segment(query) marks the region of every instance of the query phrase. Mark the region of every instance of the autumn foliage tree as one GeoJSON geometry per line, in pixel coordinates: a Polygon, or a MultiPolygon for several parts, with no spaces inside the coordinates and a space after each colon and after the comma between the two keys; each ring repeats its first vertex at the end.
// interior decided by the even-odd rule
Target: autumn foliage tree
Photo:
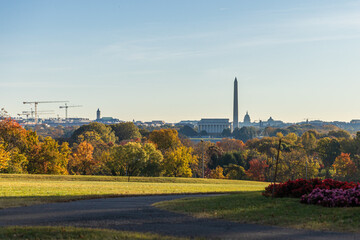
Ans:
{"type": "Polygon", "coordinates": [[[197,157],[192,154],[193,150],[192,148],[184,147],[186,146],[182,146],[170,151],[166,152],[165,156],[164,157],[164,174],[165,176],[174,177],[191,177],[192,175],[192,171],[190,167],[191,164],[196,164],[198,160],[197,157]]]}
{"type": "Polygon", "coordinates": [[[347,180],[347,178],[351,178],[351,176],[355,174],[357,168],[356,167],[355,163],[351,160],[350,155],[351,154],[345,153],[341,153],[335,160],[333,165],[332,166],[334,171],[333,176],[335,178],[343,180],[347,180]]]}
{"type": "Polygon", "coordinates": [[[150,141],[156,144],[158,149],[164,153],[165,151],[169,150],[174,149],[182,145],[180,140],[178,136],[178,132],[174,129],[163,129],[159,130],[155,130],[150,133],[149,138],[150,141]]]}
{"type": "Polygon", "coordinates": [[[11,173],[24,173],[28,172],[28,159],[37,159],[38,155],[38,151],[40,147],[40,143],[37,135],[35,132],[25,129],[21,126],[15,121],[9,118],[7,118],[0,121],[0,142],[3,153],[6,153],[9,159],[7,161],[7,167],[2,169],[2,172],[11,173]]]}
{"type": "Polygon", "coordinates": [[[223,168],[219,166],[218,165],[215,169],[211,170],[210,169],[209,178],[218,179],[223,179],[226,177],[223,174],[223,168]]]}
{"type": "Polygon", "coordinates": [[[223,138],[221,141],[216,143],[216,146],[222,149],[222,151],[226,152],[235,151],[243,150],[245,146],[245,144],[240,140],[227,138],[223,138]]]}
{"type": "Polygon", "coordinates": [[[89,175],[94,174],[98,170],[99,164],[98,162],[94,160],[93,155],[93,150],[94,150],[93,146],[89,143],[85,141],[82,141],[77,147],[75,151],[70,158],[68,166],[69,172],[69,173],[74,174],[85,174],[89,175]]]}
{"type": "Polygon", "coordinates": [[[15,121],[11,119],[5,119],[0,122],[0,141],[2,144],[4,150],[10,158],[8,161],[8,167],[2,171],[9,173],[34,173],[57,174],[67,174],[67,169],[68,157],[70,153],[70,150],[67,143],[64,143],[60,146],[57,141],[56,141],[50,137],[47,137],[40,141],[38,135],[34,132],[30,130],[26,130],[15,121]]]}
{"type": "Polygon", "coordinates": [[[250,167],[249,168],[246,172],[246,174],[251,180],[260,181],[265,181],[265,172],[266,170],[269,166],[266,162],[265,160],[254,159],[249,162],[250,167]]]}
{"type": "Polygon", "coordinates": [[[15,121],[9,118],[8,118],[1,121],[0,122],[0,142],[2,142],[6,151],[9,151],[15,148],[19,149],[22,152],[26,152],[31,151],[32,146],[38,144],[38,140],[37,135],[35,139],[31,138],[34,136],[34,132],[26,130],[15,121]]]}
{"type": "Polygon", "coordinates": [[[61,145],[56,141],[50,137],[46,137],[44,141],[40,143],[39,147],[39,151],[37,155],[33,158],[29,160],[28,169],[29,173],[53,174],[67,174],[67,166],[69,158],[71,151],[67,143],[65,142],[61,145]]]}
{"type": "Polygon", "coordinates": [[[211,155],[213,147],[215,147],[215,144],[210,142],[211,141],[201,141],[194,145],[193,151],[194,149],[193,154],[197,155],[199,159],[199,164],[196,163],[194,166],[192,163],[192,168],[191,166],[194,175],[197,176],[202,176],[202,172],[203,164],[204,162],[204,171],[206,172],[209,168],[209,164],[211,159],[211,155]]]}
{"type": "Polygon", "coordinates": [[[3,172],[8,168],[10,160],[10,154],[5,150],[3,145],[0,145],[0,172],[3,172]]]}

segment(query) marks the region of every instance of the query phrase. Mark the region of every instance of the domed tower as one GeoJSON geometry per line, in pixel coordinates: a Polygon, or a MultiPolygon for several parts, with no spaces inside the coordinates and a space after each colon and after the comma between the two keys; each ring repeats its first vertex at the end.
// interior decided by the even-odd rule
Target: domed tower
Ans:
{"type": "Polygon", "coordinates": [[[98,109],[96,113],[96,120],[100,120],[101,116],[101,113],[99,109],[98,109]]]}
{"type": "Polygon", "coordinates": [[[247,110],[245,117],[244,115],[244,124],[250,124],[251,122],[250,116],[249,115],[247,110]]]}

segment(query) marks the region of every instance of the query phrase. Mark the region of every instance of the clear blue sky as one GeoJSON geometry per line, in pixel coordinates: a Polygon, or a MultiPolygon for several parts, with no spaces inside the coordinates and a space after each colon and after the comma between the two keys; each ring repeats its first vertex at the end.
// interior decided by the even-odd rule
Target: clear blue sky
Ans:
{"type": "MultiPolygon", "coordinates": [[[[87,117],[93,120],[99,107],[103,116],[112,116],[124,120],[164,120],[170,122],[209,117],[232,118],[233,81],[235,76],[239,79],[239,117],[241,121],[247,109],[253,120],[266,120],[271,117],[289,122],[301,121],[305,118],[314,119],[347,121],[360,118],[360,1],[305,0],[291,1],[250,0],[246,1],[176,0],[134,0],[128,1],[52,0],[36,1],[0,0],[0,107],[4,107],[13,115],[25,110],[30,110],[30,105],[23,105],[22,101],[69,100],[71,104],[84,106],[68,110],[70,117],[87,117]]],[[[41,104],[39,110],[53,110],[63,118],[65,111],[59,109],[57,104],[41,104]]]]}

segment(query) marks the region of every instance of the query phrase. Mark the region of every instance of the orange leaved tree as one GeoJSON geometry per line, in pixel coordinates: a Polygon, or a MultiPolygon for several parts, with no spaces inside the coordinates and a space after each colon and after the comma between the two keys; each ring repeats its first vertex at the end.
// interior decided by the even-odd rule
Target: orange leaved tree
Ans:
{"type": "Polygon", "coordinates": [[[351,160],[350,155],[351,154],[345,153],[341,153],[335,160],[333,165],[332,166],[334,171],[333,176],[335,178],[343,180],[347,180],[352,178],[356,171],[356,167],[355,163],[351,160]]]}
{"type": "Polygon", "coordinates": [[[99,162],[95,161],[93,157],[93,150],[94,150],[93,146],[89,143],[85,141],[82,141],[77,147],[75,151],[70,158],[68,166],[69,173],[72,174],[90,175],[96,173],[97,170],[99,166],[99,162]]]}

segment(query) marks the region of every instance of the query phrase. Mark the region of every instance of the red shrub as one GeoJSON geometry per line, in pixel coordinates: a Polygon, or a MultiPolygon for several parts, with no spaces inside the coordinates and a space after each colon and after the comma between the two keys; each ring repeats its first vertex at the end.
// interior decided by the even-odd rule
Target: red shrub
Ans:
{"type": "MultiPolygon", "coordinates": [[[[349,182],[343,182],[330,179],[321,180],[321,179],[316,178],[314,179],[306,180],[304,179],[290,180],[284,183],[275,184],[275,188],[274,197],[293,197],[298,198],[305,194],[311,193],[315,188],[324,189],[350,189],[356,187],[359,183],[349,182]]],[[[263,192],[263,196],[272,196],[272,192],[273,190],[274,184],[270,184],[269,186],[265,188],[265,192],[263,192]]]]}

